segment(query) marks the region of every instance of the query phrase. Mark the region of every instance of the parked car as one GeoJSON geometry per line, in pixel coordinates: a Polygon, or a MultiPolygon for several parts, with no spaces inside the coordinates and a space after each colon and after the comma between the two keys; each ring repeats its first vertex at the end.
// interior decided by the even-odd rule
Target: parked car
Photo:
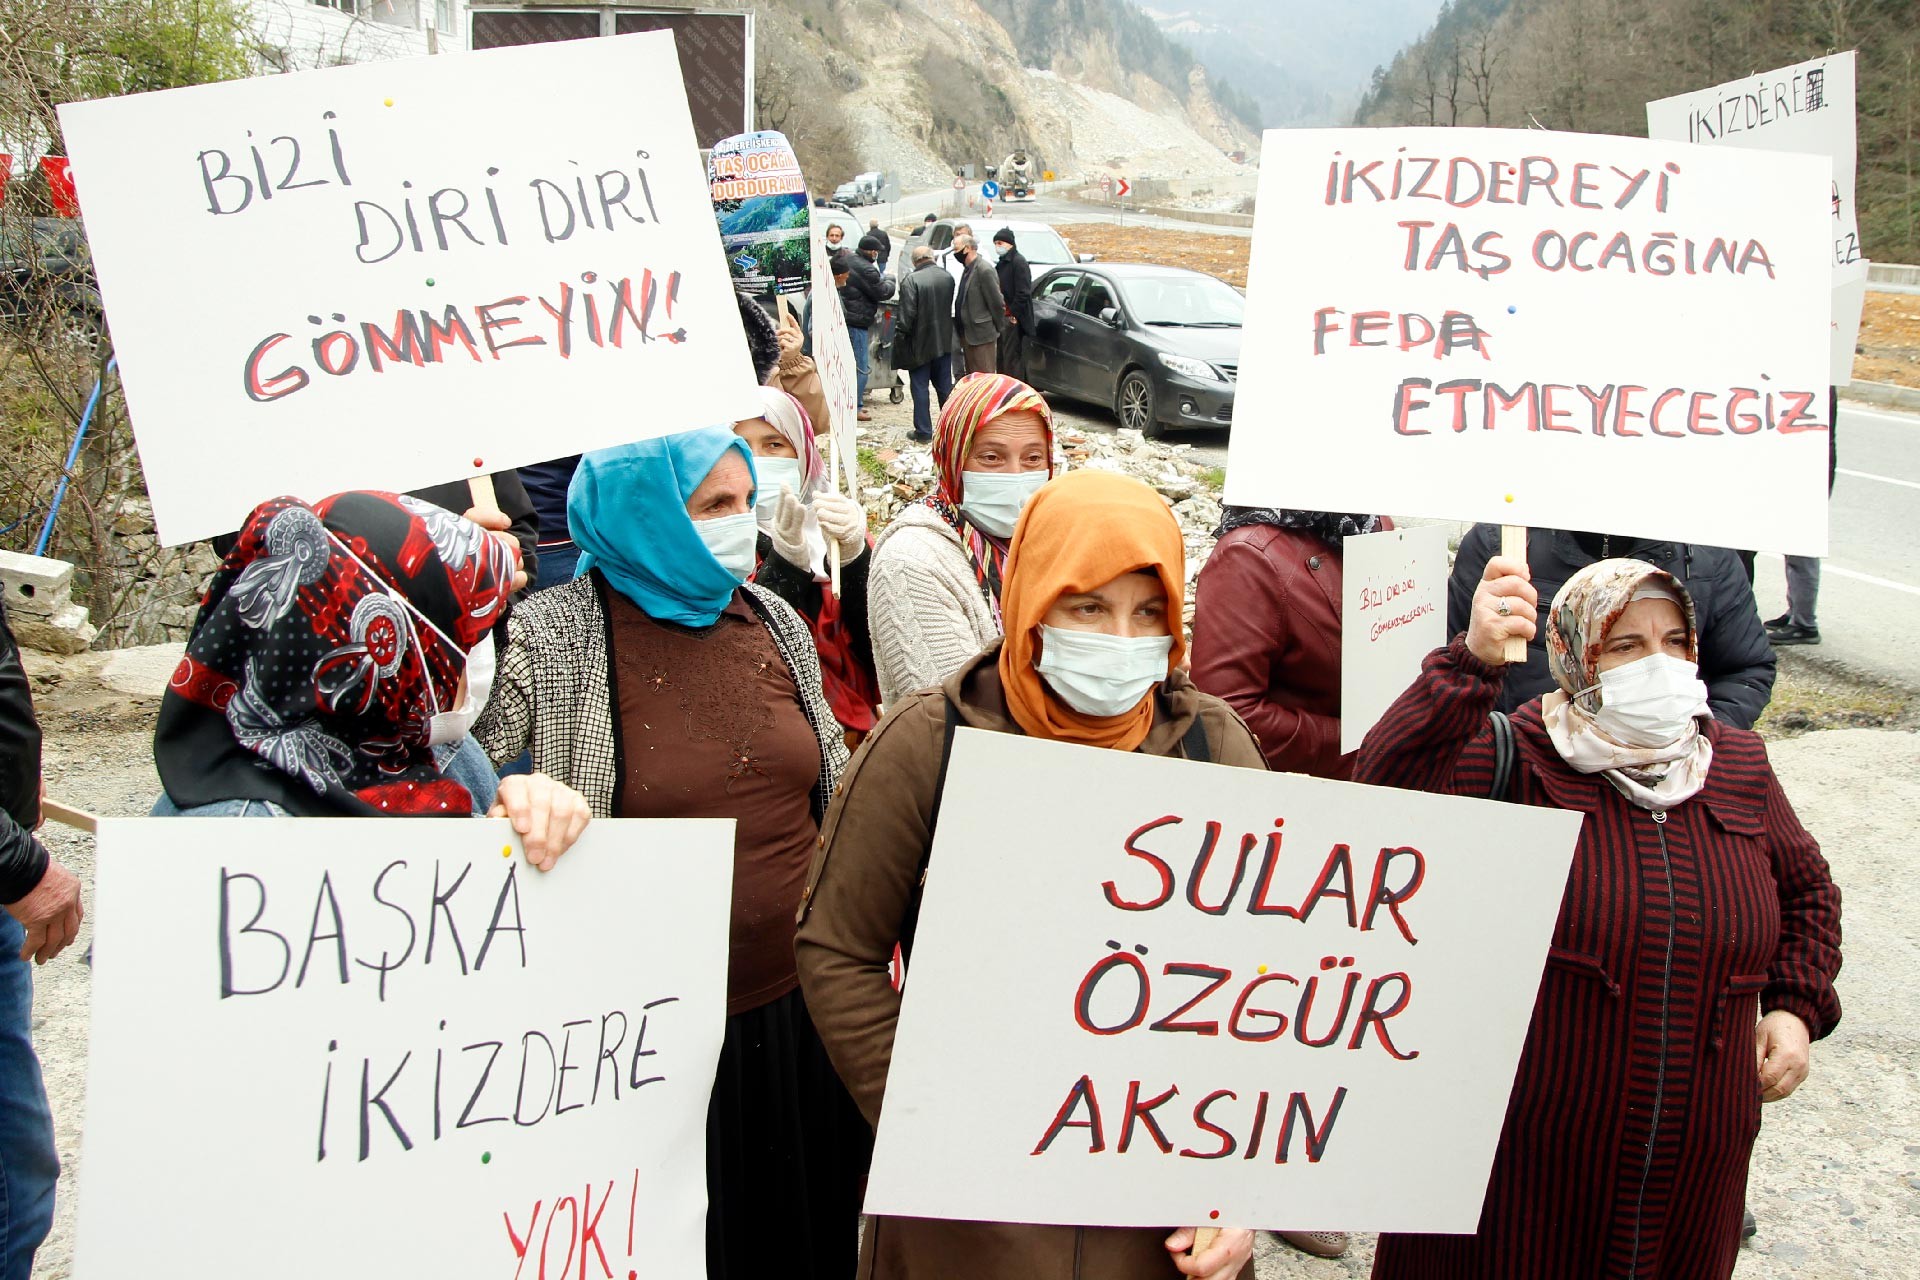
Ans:
{"type": "Polygon", "coordinates": [[[1051,269],[1034,282],[1034,329],[1025,350],[1030,382],[1042,392],[1109,406],[1123,426],[1158,436],[1165,427],[1217,427],[1231,424],[1245,304],[1244,296],[1222,280],[1193,270],[1143,264],[1074,265],[1051,269]]]}
{"type": "Polygon", "coordinates": [[[46,217],[0,222],[0,325],[33,336],[55,332],[91,346],[99,341],[105,329],[102,305],[81,223],[75,219],[46,217]]]}
{"type": "Polygon", "coordinates": [[[923,223],[896,252],[890,263],[890,271],[897,275],[903,269],[899,264],[908,261],[913,247],[924,243],[935,251],[937,260],[958,277],[958,268],[950,263],[950,251],[955,226],[964,223],[973,227],[977,244],[984,260],[990,265],[997,262],[999,254],[990,237],[1003,226],[1014,232],[1019,250],[1037,273],[1048,267],[1096,260],[1092,254],[1075,255],[1068,242],[1047,223],[992,217],[944,218],[930,224],[923,223]]]}
{"type": "Polygon", "coordinates": [[[823,236],[828,225],[837,225],[841,227],[845,236],[843,244],[850,251],[855,248],[866,233],[866,225],[854,215],[843,210],[815,205],[811,212],[812,223],[819,227],[823,236]]]}

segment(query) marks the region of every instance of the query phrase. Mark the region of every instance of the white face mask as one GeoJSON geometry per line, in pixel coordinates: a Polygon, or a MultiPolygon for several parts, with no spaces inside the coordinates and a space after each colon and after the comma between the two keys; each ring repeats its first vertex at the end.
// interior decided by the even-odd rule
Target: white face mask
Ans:
{"type": "Polygon", "coordinates": [[[965,471],[962,476],[962,500],[959,505],[962,515],[977,528],[996,537],[1006,538],[1013,534],[1021,511],[1025,504],[1051,477],[1046,469],[1018,472],[987,472],[965,471]]]}
{"type": "Polygon", "coordinates": [[[465,671],[466,697],[462,706],[455,710],[438,712],[429,718],[429,745],[437,746],[456,742],[468,735],[474,722],[486,706],[495,674],[496,656],[493,636],[489,634],[481,639],[474,650],[468,653],[465,671]]]}
{"type": "Polygon", "coordinates": [[[784,487],[792,490],[797,498],[802,495],[803,477],[801,463],[798,458],[755,456],[754,463],[757,490],[762,500],[756,503],[755,512],[760,528],[770,528],[773,520],[776,499],[784,487]]]}
{"type": "Polygon", "coordinates": [[[1172,636],[1122,638],[1099,633],[1060,629],[1042,625],[1042,650],[1036,668],[1053,691],[1073,710],[1094,717],[1113,717],[1132,711],[1168,673],[1168,661],[1173,643],[1172,636]]]}
{"type": "Polygon", "coordinates": [[[755,510],[750,510],[739,514],[694,522],[694,528],[709,551],[737,581],[745,582],[756,568],[758,527],[755,510]]]}
{"type": "Polygon", "coordinates": [[[1598,683],[1581,692],[1580,696],[1599,690],[1601,706],[1592,714],[1595,725],[1609,737],[1626,746],[1645,748],[1666,747],[1680,740],[1696,717],[1709,715],[1707,687],[1698,679],[1696,663],[1663,654],[1654,654],[1600,673],[1598,683]]]}

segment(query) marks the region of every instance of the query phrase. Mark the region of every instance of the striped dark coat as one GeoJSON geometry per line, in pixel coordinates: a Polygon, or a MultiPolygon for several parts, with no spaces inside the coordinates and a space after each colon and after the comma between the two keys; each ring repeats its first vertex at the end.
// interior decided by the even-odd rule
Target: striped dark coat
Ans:
{"type": "MultiPolygon", "coordinates": [[[[1841,1015],[1832,980],[1840,968],[1840,896],[1816,843],[1794,815],[1756,734],[1717,723],[1707,726],[1715,754],[1704,790],[1662,816],[1634,807],[1604,777],[1575,774],[1551,746],[1535,699],[1514,712],[1518,757],[1508,797],[1512,802],[1565,808],[1586,814],[1475,1236],[1385,1235],[1379,1244],[1373,1280],[1629,1280],[1725,1280],[1734,1268],[1749,1156],[1761,1117],[1753,1029],[1761,1013],[1786,1009],[1803,1019],[1816,1040],[1831,1031],[1841,1015]]],[[[1428,657],[1422,675],[1366,738],[1355,780],[1433,792],[1485,796],[1491,788],[1493,748],[1488,718],[1501,688],[1501,670],[1480,663],[1458,639],[1428,657]]]]}

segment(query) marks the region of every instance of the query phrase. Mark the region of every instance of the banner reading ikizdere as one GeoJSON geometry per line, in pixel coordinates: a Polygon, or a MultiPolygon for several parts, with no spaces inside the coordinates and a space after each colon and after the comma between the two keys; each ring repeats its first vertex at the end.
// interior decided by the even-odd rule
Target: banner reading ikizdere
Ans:
{"type": "Polygon", "coordinates": [[[669,32],[348,66],[66,105],[60,113],[160,536],[167,545],[234,530],[257,503],[288,492],[311,499],[351,487],[407,490],[757,413],[754,379],[669,32]]]}
{"type": "Polygon", "coordinates": [[[597,820],[548,874],[528,866],[506,821],[215,819],[105,820],[99,829],[98,942],[75,1264],[80,1280],[193,1280],[270,1274],[281,1280],[335,1280],[347,1276],[629,1276],[705,1278],[706,1114],[724,1026],[733,822],[597,820]]]}
{"type": "Polygon", "coordinates": [[[1830,270],[1825,233],[1832,167],[1825,157],[1754,153],[1609,136],[1470,129],[1271,131],[1265,141],[1236,418],[1228,472],[1226,499],[1237,504],[1414,515],[1643,535],[1805,554],[1824,553],[1830,270]]]}

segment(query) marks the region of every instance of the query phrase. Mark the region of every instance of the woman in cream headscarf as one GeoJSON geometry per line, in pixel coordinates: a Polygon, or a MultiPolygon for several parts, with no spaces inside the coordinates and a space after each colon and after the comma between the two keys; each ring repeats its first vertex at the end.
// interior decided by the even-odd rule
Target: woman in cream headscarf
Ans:
{"type": "Polygon", "coordinates": [[[1009,540],[1024,504],[1052,475],[1053,433],[1051,411],[1038,391],[1006,375],[974,374],[957,382],[940,415],[933,446],[937,491],[922,502],[906,507],[876,541],[871,574],[869,615],[875,663],[884,705],[891,706],[907,694],[938,684],[1001,634],[1002,580],[1009,540]]]}
{"type": "Polygon", "coordinates": [[[807,621],[819,653],[825,694],[852,746],[876,724],[879,699],[868,620],[869,549],[865,511],[860,504],[830,487],[808,410],[792,395],[775,387],[761,387],[762,414],[736,423],[733,430],[749,447],[761,495],[754,507],[760,531],[755,581],[787,602],[807,621]],[[838,555],[839,596],[830,591],[829,555],[838,555]]]}
{"type": "Polygon", "coordinates": [[[1829,1033],[1841,1014],[1832,982],[1840,967],[1839,895],[1816,843],[1796,818],[1755,734],[1713,720],[1697,673],[1693,602],[1677,578],[1638,560],[1606,559],[1579,572],[1560,590],[1547,617],[1550,666],[1558,688],[1512,713],[1513,762],[1503,783],[1495,764],[1504,641],[1534,635],[1537,599],[1524,562],[1493,558],[1477,590],[1468,631],[1428,657],[1422,674],[1366,738],[1355,773],[1358,781],[1563,808],[1586,814],[1475,1236],[1382,1236],[1375,1279],[1473,1277],[1730,1276],[1738,1249],[1746,1171],[1762,1103],[1785,1099],[1807,1075],[1810,1041],[1829,1033]]]}
{"type": "MultiPolygon", "coordinates": [[[[814,860],[796,947],[803,988],[830,1056],[870,1123],[879,1121],[900,1002],[888,973],[896,941],[912,936],[918,906],[912,890],[929,853],[947,723],[1097,747],[1265,768],[1253,737],[1222,701],[1196,691],[1183,670],[1184,545],[1165,501],[1137,479],[1084,471],[1048,483],[1028,504],[1009,545],[1000,599],[1007,632],[935,688],[901,699],[871,736],[847,774],[814,860]]],[[[971,1280],[1077,1275],[1117,1280],[1189,1276],[1251,1276],[1251,1232],[1229,1231],[1197,1257],[1186,1257],[1193,1232],[869,1218],[860,1273],[863,1278],[964,1274],[971,1280]]]]}

